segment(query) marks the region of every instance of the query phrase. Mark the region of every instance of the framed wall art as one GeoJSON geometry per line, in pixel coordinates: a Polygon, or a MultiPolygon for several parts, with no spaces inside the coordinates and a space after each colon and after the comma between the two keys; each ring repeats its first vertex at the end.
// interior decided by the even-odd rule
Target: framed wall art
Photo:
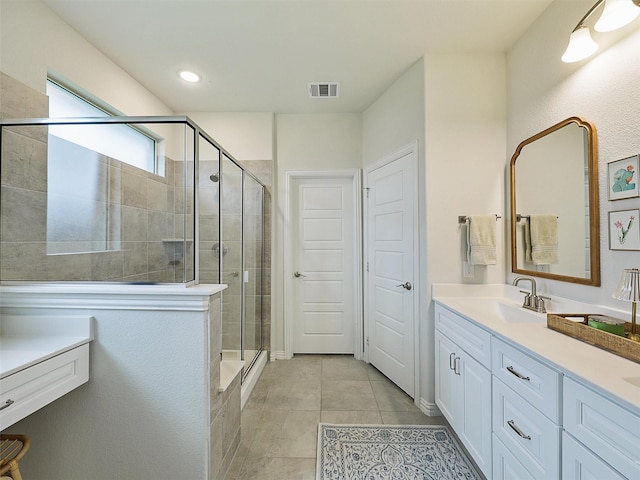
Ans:
{"type": "Polygon", "coordinates": [[[640,196],[640,183],[638,180],[639,160],[640,154],[630,157],[608,163],[608,196],[609,200],[616,200],[640,196]]]}
{"type": "Polygon", "coordinates": [[[609,212],[609,246],[610,250],[640,250],[640,209],[630,209],[632,210],[613,211],[609,212]]]}

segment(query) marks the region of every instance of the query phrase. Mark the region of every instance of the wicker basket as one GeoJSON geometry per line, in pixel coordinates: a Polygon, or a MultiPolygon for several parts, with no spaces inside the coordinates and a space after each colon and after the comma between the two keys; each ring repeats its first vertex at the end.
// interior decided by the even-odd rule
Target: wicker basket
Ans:
{"type": "MultiPolygon", "coordinates": [[[[588,317],[592,314],[553,314],[549,313],[547,316],[547,327],[587,343],[638,363],[640,363],[640,342],[633,341],[627,338],[588,326],[588,317]],[[581,319],[581,321],[569,320],[570,318],[575,319],[581,319]]],[[[625,331],[631,332],[631,323],[625,322],[625,331]]]]}

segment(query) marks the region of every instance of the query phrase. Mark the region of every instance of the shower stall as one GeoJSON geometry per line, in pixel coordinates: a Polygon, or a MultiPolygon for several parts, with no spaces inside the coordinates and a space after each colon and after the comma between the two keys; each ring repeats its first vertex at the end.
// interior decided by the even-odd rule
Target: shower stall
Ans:
{"type": "Polygon", "coordinates": [[[101,282],[135,284],[178,284],[219,283],[228,285],[222,296],[223,336],[223,358],[243,360],[243,378],[268,343],[268,292],[269,240],[265,234],[270,220],[270,197],[265,185],[201,128],[185,116],[165,117],[103,117],[99,118],[0,120],[0,159],[2,167],[2,200],[0,204],[0,278],[1,282],[101,282]]]}
{"type": "Polygon", "coordinates": [[[199,196],[203,210],[199,216],[201,236],[199,261],[200,281],[204,283],[216,282],[229,285],[222,295],[222,360],[241,360],[244,364],[243,377],[247,374],[263,349],[264,334],[263,329],[265,290],[265,206],[268,202],[268,193],[264,185],[250,173],[245,170],[225,152],[217,151],[209,144],[206,155],[201,155],[199,196]]]}

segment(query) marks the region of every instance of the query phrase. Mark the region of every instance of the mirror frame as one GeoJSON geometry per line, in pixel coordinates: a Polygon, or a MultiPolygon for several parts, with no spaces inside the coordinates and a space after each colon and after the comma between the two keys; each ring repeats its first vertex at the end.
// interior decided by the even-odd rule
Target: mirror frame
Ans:
{"type": "Polygon", "coordinates": [[[562,121],[521,142],[517,147],[511,159],[510,166],[510,198],[511,220],[511,265],[513,273],[521,274],[592,286],[600,286],[601,282],[600,261],[600,231],[597,140],[595,125],[577,116],[573,116],[562,121]],[[580,127],[585,129],[587,134],[587,150],[588,157],[587,162],[589,174],[589,212],[590,234],[590,257],[591,273],[590,277],[577,277],[517,268],[516,215],[516,193],[515,170],[516,162],[523,148],[547,135],[556,131],[574,122],[580,127]]]}

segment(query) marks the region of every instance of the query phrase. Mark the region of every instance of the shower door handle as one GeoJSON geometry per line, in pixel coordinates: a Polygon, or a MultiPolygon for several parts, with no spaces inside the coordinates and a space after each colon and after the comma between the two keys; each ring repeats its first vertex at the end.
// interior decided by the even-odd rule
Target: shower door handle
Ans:
{"type": "Polygon", "coordinates": [[[306,275],[299,273],[301,272],[296,271],[294,274],[294,277],[298,278],[301,277],[306,277],[306,275]]]}

